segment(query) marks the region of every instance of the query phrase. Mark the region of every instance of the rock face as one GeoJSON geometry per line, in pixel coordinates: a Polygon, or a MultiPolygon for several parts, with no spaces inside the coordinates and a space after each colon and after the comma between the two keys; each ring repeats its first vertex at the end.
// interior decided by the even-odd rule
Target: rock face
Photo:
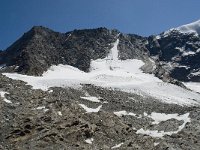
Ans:
{"type": "Polygon", "coordinates": [[[170,31],[167,33],[163,33],[158,36],[153,36],[149,37],[149,41],[148,48],[150,52],[151,56],[156,56],[162,66],[169,72],[170,76],[176,79],[183,81],[195,81],[199,82],[200,81],[200,77],[198,74],[200,67],[200,38],[199,36],[194,34],[195,33],[181,33],[180,31],[173,29],[175,30],[170,31]]]}

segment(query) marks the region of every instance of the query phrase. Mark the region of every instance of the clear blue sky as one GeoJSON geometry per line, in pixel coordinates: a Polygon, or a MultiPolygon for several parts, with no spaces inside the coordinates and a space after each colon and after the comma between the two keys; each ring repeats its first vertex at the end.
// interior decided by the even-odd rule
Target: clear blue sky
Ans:
{"type": "Polygon", "coordinates": [[[200,19],[200,0],[0,0],[0,49],[5,49],[25,32],[35,25],[40,25],[48,27],[56,31],[65,32],[75,29],[93,28],[100,27],[114,28],[126,33],[133,33],[147,36],[153,34],[157,34],[170,28],[195,21],[200,19]]]}

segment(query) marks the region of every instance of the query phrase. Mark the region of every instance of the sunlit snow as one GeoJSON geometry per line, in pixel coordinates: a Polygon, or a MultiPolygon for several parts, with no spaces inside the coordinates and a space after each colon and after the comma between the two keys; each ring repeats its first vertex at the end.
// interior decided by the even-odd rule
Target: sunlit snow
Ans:
{"type": "Polygon", "coordinates": [[[103,105],[101,105],[96,108],[90,108],[83,104],[78,104],[88,113],[94,113],[99,112],[102,106],[103,105]]]}
{"type": "Polygon", "coordinates": [[[166,121],[170,119],[183,120],[188,120],[188,121],[190,120],[185,118],[188,118],[189,114],[190,113],[188,113],[181,115],[175,114],[171,114],[159,113],[153,112],[149,115],[146,116],[154,120],[152,123],[153,124],[158,124],[163,121],[166,121]]]}
{"type": "Polygon", "coordinates": [[[196,21],[192,23],[181,26],[177,28],[175,28],[183,33],[194,33],[198,35],[200,35],[200,20],[196,21]]]}
{"type": "Polygon", "coordinates": [[[189,33],[193,33],[197,36],[200,35],[200,20],[197,20],[197,21],[184,25],[180,26],[176,28],[173,28],[169,30],[164,33],[164,36],[168,36],[172,30],[178,30],[179,32],[187,34],[187,33],[191,34],[189,33]]]}
{"type": "Polygon", "coordinates": [[[137,115],[131,112],[128,113],[127,111],[117,111],[119,112],[115,112],[113,113],[119,117],[124,116],[135,116],[137,115]]]}
{"type": "Polygon", "coordinates": [[[127,92],[133,93],[144,96],[150,96],[167,103],[172,103],[182,105],[194,105],[200,102],[200,95],[196,93],[182,88],[173,84],[165,83],[161,80],[156,77],[152,74],[147,74],[142,72],[140,68],[144,65],[143,61],[135,59],[121,60],[118,59],[118,51],[117,47],[119,43],[118,39],[114,44],[109,54],[106,58],[102,59],[92,60],[91,63],[90,72],[88,73],[82,71],[74,67],[67,65],[62,65],[54,66],[50,67],[47,72],[43,73],[42,77],[36,77],[18,74],[16,73],[4,73],[4,75],[13,79],[22,80],[33,86],[34,89],[39,89],[46,90],[50,87],[58,86],[59,87],[66,87],[81,88],[81,84],[93,84],[97,86],[109,87],[121,90],[127,92]]]}
{"type": "Polygon", "coordinates": [[[86,96],[88,97],[81,97],[81,98],[92,102],[96,102],[99,103],[100,101],[98,97],[90,96],[86,96]]]}
{"type": "Polygon", "coordinates": [[[5,101],[7,103],[13,103],[11,101],[5,98],[5,94],[9,94],[6,92],[0,91],[0,95],[3,99],[3,101],[5,101]]]}
{"type": "Polygon", "coordinates": [[[161,138],[166,135],[178,134],[177,133],[179,132],[185,127],[186,123],[190,122],[191,121],[189,117],[189,113],[184,114],[179,116],[178,114],[166,114],[152,113],[154,114],[150,114],[152,115],[148,117],[150,117],[155,121],[151,124],[158,124],[159,122],[168,120],[173,118],[178,120],[182,120],[185,122],[177,128],[179,129],[175,131],[164,132],[166,131],[150,130],[145,130],[142,128],[136,131],[138,132],[135,133],[139,134],[143,134],[148,135],[152,137],[161,138]],[[164,118],[159,118],[159,117],[163,117],[164,118]]]}
{"type": "Polygon", "coordinates": [[[95,140],[92,138],[88,138],[90,139],[86,139],[85,142],[89,144],[93,144],[91,143],[95,140]]]}
{"type": "Polygon", "coordinates": [[[119,143],[121,144],[118,144],[110,148],[113,149],[119,148],[125,143],[119,143]]]}
{"type": "Polygon", "coordinates": [[[188,88],[192,90],[200,93],[200,83],[198,82],[184,82],[184,85],[188,88]]]}

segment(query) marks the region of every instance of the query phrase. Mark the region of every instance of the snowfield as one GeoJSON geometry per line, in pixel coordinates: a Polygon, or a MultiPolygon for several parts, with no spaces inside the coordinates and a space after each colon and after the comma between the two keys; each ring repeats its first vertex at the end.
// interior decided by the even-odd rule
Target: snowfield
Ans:
{"type": "Polygon", "coordinates": [[[184,82],[184,85],[188,88],[192,90],[200,93],[200,83],[196,82],[184,82]]]}
{"type": "MultiPolygon", "coordinates": [[[[147,74],[142,72],[140,68],[144,65],[143,61],[135,59],[121,60],[118,59],[118,50],[117,48],[119,41],[118,39],[114,44],[109,54],[106,58],[102,59],[92,60],[91,65],[90,72],[88,73],[82,71],[74,67],[67,65],[62,65],[54,66],[50,67],[48,71],[44,73],[41,77],[28,76],[15,73],[3,73],[8,77],[13,79],[20,80],[27,82],[27,84],[32,85],[34,89],[48,90],[49,87],[66,87],[81,88],[81,84],[93,84],[97,86],[105,87],[105,88],[109,87],[127,92],[129,92],[144,96],[150,96],[167,103],[170,103],[182,105],[194,105],[199,104],[200,100],[200,94],[192,91],[187,90],[173,84],[165,83],[161,80],[156,77],[152,74],[147,74]]],[[[92,98],[87,98],[88,100],[97,102],[99,100],[92,98]]]]}

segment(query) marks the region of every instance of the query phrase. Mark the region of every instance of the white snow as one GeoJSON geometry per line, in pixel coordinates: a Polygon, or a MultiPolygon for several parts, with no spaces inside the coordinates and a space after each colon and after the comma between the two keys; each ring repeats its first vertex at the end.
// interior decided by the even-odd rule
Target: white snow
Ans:
{"type": "Polygon", "coordinates": [[[101,105],[96,108],[90,108],[83,104],[78,104],[88,113],[94,113],[99,112],[102,106],[103,105],[101,105]]]}
{"type": "Polygon", "coordinates": [[[190,73],[194,76],[199,76],[200,74],[200,70],[199,70],[195,72],[190,73]]]}
{"type": "Polygon", "coordinates": [[[50,93],[51,93],[54,91],[52,90],[47,91],[50,93]]]}
{"type": "Polygon", "coordinates": [[[43,110],[45,112],[49,110],[50,109],[48,109],[44,106],[40,106],[35,109],[37,110],[43,110]]]}
{"type": "Polygon", "coordinates": [[[86,139],[85,142],[89,144],[93,144],[91,143],[95,140],[92,138],[88,138],[90,139],[86,139]]]}
{"type": "Polygon", "coordinates": [[[182,55],[182,56],[195,55],[196,53],[192,51],[184,51],[182,55]]]}
{"type": "Polygon", "coordinates": [[[193,33],[194,34],[197,36],[200,35],[200,20],[197,20],[197,21],[187,24],[180,26],[176,28],[168,29],[170,30],[165,31],[163,36],[165,37],[169,35],[171,31],[176,30],[182,33],[187,34],[193,33]]]}
{"type": "Polygon", "coordinates": [[[40,106],[35,109],[39,110],[45,109],[45,106],[40,106]]]}
{"type": "Polygon", "coordinates": [[[81,97],[81,98],[92,102],[96,102],[99,103],[100,102],[99,98],[92,96],[88,96],[86,97],[81,97]]]}
{"type": "Polygon", "coordinates": [[[154,146],[157,146],[159,143],[160,142],[156,142],[155,141],[154,146]]]}
{"type": "Polygon", "coordinates": [[[176,29],[183,33],[194,33],[198,35],[200,34],[200,20],[199,20],[197,21],[196,21],[192,23],[181,26],[177,28],[176,29]]]}
{"type": "Polygon", "coordinates": [[[128,115],[126,116],[136,116],[136,114],[129,112],[129,113],[126,111],[117,111],[119,112],[115,112],[113,113],[119,117],[124,116],[128,115]]]}
{"type": "Polygon", "coordinates": [[[189,113],[184,114],[179,116],[178,114],[166,114],[158,113],[155,113],[151,114],[151,116],[148,116],[155,120],[153,123],[153,124],[157,124],[161,122],[161,121],[165,121],[170,119],[173,118],[179,120],[183,120],[184,122],[183,124],[179,126],[178,130],[174,131],[164,132],[166,131],[150,130],[145,130],[142,128],[136,131],[138,132],[135,133],[139,134],[143,134],[148,135],[152,137],[162,138],[164,135],[168,135],[177,134],[179,132],[185,127],[186,123],[190,122],[189,113]],[[163,117],[164,118],[159,118],[159,117],[163,117]]]}
{"type": "Polygon", "coordinates": [[[121,143],[116,145],[112,147],[111,148],[111,149],[115,149],[120,147],[125,143],[121,143]]]}
{"type": "Polygon", "coordinates": [[[62,112],[60,111],[57,112],[59,116],[62,116],[62,112]]]}
{"type": "Polygon", "coordinates": [[[186,49],[183,47],[175,47],[175,49],[180,50],[178,51],[182,52],[186,49]]]}
{"type": "Polygon", "coordinates": [[[192,90],[200,93],[200,83],[198,82],[184,82],[184,85],[188,88],[192,90]]]}
{"type": "Polygon", "coordinates": [[[182,115],[175,114],[171,114],[159,113],[153,112],[149,115],[146,116],[154,120],[155,121],[151,123],[154,124],[158,124],[163,121],[166,121],[170,119],[174,119],[173,118],[177,120],[185,120],[186,116],[189,116],[189,113],[182,115]]]}
{"type": "Polygon", "coordinates": [[[117,48],[119,41],[118,39],[114,44],[114,45],[109,54],[106,58],[102,59],[92,60],[91,63],[90,72],[88,73],[82,71],[74,67],[67,65],[62,65],[54,66],[50,67],[48,71],[44,73],[41,77],[37,77],[29,76],[13,73],[3,73],[8,77],[13,79],[22,80],[33,86],[34,89],[48,90],[49,87],[55,87],[53,86],[62,87],[67,87],[80,88],[82,84],[93,84],[97,86],[101,86],[106,88],[110,88],[121,90],[127,92],[134,93],[146,97],[150,96],[167,103],[172,103],[182,105],[197,105],[200,101],[200,95],[196,93],[182,88],[173,84],[165,83],[161,80],[156,77],[152,74],[147,74],[142,72],[140,68],[144,65],[143,61],[135,59],[121,60],[118,59],[118,50],[117,48]]]}
{"type": "Polygon", "coordinates": [[[5,98],[5,94],[9,94],[9,93],[1,91],[0,90],[0,95],[3,99],[4,102],[9,103],[13,103],[11,101],[5,98]]]}

